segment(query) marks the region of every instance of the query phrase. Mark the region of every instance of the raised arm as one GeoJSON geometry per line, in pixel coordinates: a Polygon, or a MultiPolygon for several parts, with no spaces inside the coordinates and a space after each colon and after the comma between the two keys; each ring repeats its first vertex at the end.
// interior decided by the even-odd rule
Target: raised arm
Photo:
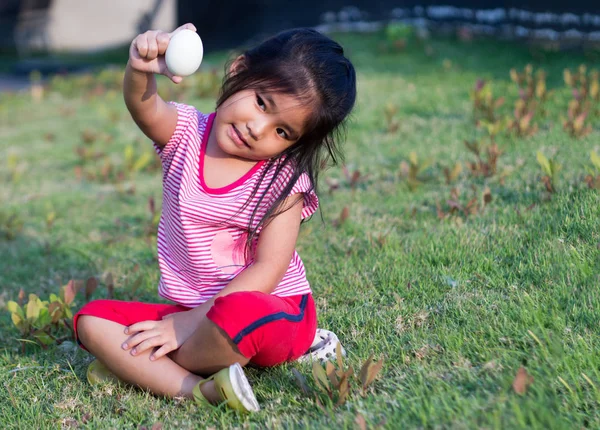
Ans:
{"type": "Polygon", "coordinates": [[[145,135],[161,147],[167,143],[175,130],[177,119],[177,112],[175,107],[166,103],[158,94],[155,74],[161,74],[167,76],[175,83],[181,83],[182,77],[172,75],[166,67],[164,55],[170,40],[172,36],[182,29],[196,30],[192,24],[185,24],[171,33],[159,31],[151,31],[138,35],[133,41],[130,47],[129,56],[124,79],[123,90],[125,103],[133,119],[145,135]]]}

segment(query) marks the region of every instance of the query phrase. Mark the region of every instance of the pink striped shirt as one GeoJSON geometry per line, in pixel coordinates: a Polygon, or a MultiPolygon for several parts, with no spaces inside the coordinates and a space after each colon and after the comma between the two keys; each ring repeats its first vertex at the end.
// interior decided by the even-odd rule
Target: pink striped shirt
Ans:
{"type": "MultiPolygon", "coordinates": [[[[222,289],[237,275],[253,262],[246,261],[244,250],[247,231],[251,215],[260,197],[274,175],[274,168],[269,169],[262,181],[259,190],[244,209],[240,210],[248,200],[267,166],[264,161],[258,162],[247,174],[228,186],[214,189],[207,186],[204,181],[203,166],[206,146],[214,116],[201,113],[193,107],[174,103],[178,111],[178,118],[175,132],[166,145],[161,149],[155,146],[163,165],[163,204],[157,239],[159,265],[161,273],[158,289],[161,296],[184,306],[194,307],[207,301],[222,289]]],[[[310,286],[306,278],[304,266],[297,252],[294,252],[286,273],[272,294],[282,297],[310,293],[310,286]]],[[[298,179],[289,195],[303,193],[302,219],[312,215],[318,207],[318,199],[311,187],[309,176],[305,173],[298,179]]],[[[290,167],[285,167],[274,182],[253,220],[254,227],[267,209],[266,205],[274,200],[288,182],[292,172],[290,167]]]]}

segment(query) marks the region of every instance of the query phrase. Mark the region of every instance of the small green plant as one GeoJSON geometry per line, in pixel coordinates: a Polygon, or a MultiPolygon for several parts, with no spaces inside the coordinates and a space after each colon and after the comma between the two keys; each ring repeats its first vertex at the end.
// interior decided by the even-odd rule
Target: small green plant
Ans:
{"type": "Polygon", "coordinates": [[[592,129],[591,125],[586,123],[590,110],[590,101],[582,98],[578,92],[574,89],[574,98],[570,101],[566,118],[563,117],[563,129],[568,132],[571,137],[578,138],[585,136],[590,133],[591,133],[592,129]]]}
{"type": "Polygon", "coordinates": [[[401,176],[406,178],[408,186],[410,191],[414,191],[422,184],[422,180],[419,175],[424,171],[431,166],[432,162],[429,160],[420,161],[417,156],[416,152],[412,151],[409,155],[408,164],[406,161],[402,161],[400,165],[400,172],[401,176]]]}
{"type": "Polygon", "coordinates": [[[490,188],[486,186],[480,195],[477,190],[473,185],[472,190],[472,196],[465,201],[461,196],[461,191],[457,188],[453,188],[450,193],[450,197],[446,202],[447,208],[443,208],[439,202],[436,203],[436,209],[438,218],[442,220],[450,217],[460,222],[464,221],[460,216],[464,217],[464,219],[481,213],[492,200],[492,196],[490,188]]]}
{"type": "Polygon", "coordinates": [[[22,231],[24,224],[23,220],[20,217],[17,212],[0,210],[0,238],[7,240],[14,240],[21,231],[22,231]]]}
{"type": "MultiPolygon", "coordinates": [[[[22,304],[25,294],[22,289],[19,295],[19,302],[9,301],[6,308],[11,314],[11,319],[23,338],[22,348],[24,349],[26,341],[32,339],[44,348],[54,343],[60,343],[65,340],[72,338],[72,324],[74,300],[78,289],[78,283],[83,285],[82,281],[71,280],[68,284],[60,288],[59,296],[50,293],[49,300],[42,300],[35,294],[29,294],[27,304],[22,304]]],[[[85,282],[85,293],[88,300],[97,286],[97,280],[92,277],[85,282]]]]}
{"type": "Polygon", "coordinates": [[[523,70],[519,72],[517,69],[513,68],[510,71],[510,77],[512,81],[516,84],[520,90],[525,92],[524,96],[527,99],[531,99],[533,96],[535,91],[536,83],[533,76],[533,68],[531,64],[527,64],[523,70]]]}
{"type": "Polygon", "coordinates": [[[535,110],[536,104],[535,100],[531,100],[528,102],[525,98],[520,98],[515,102],[515,106],[513,112],[513,118],[508,120],[508,130],[518,137],[526,137],[534,135],[538,130],[538,125],[533,123],[532,120],[535,114],[535,110]]]}
{"type": "Polygon", "coordinates": [[[600,156],[594,151],[590,151],[590,158],[591,166],[588,170],[588,174],[584,180],[587,184],[590,189],[600,190],[600,156]]]}
{"type": "Polygon", "coordinates": [[[547,158],[542,152],[538,151],[536,156],[543,173],[541,180],[544,185],[546,190],[551,194],[556,192],[556,185],[558,174],[562,166],[556,162],[553,158],[547,158]]]}
{"type": "Polygon", "coordinates": [[[458,178],[463,169],[462,165],[460,162],[456,162],[452,168],[448,167],[444,167],[443,170],[446,182],[446,184],[450,184],[456,181],[458,178]]]}
{"type": "Polygon", "coordinates": [[[310,388],[304,376],[294,368],[292,372],[299,387],[304,394],[311,397],[314,396],[316,402],[318,406],[325,410],[325,405],[336,407],[343,405],[353,390],[352,377],[357,378],[360,385],[360,393],[363,397],[367,395],[367,390],[383,367],[384,359],[374,361],[372,355],[364,362],[358,375],[354,375],[354,370],[351,365],[347,366],[344,362],[341,351],[341,347],[338,343],[336,350],[336,360],[337,366],[330,361],[325,362],[325,366],[315,361],[312,366],[312,373],[314,384],[319,391],[316,392],[310,388]]]}
{"type": "Polygon", "coordinates": [[[497,164],[499,156],[503,153],[495,142],[488,145],[483,145],[482,143],[475,141],[465,141],[464,142],[468,150],[476,156],[476,162],[467,162],[467,165],[474,176],[490,177],[495,175],[497,171],[497,164]],[[482,154],[485,152],[486,158],[484,159],[482,154]]]}
{"type": "Polygon", "coordinates": [[[124,151],[124,160],[126,173],[130,176],[147,169],[152,165],[155,158],[158,158],[150,151],[145,151],[140,154],[136,154],[133,145],[127,145],[124,151]]]}
{"type": "Polygon", "coordinates": [[[496,136],[502,132],[507,130],[508,126],[510,125],[510,121],[506,117],[501,119],[497,119],[493,122],[490,122],[484,119],[480,119],[477,123],[477,126],[483,129],[487,134],[491,143],[495,142],[496,136]]]}
{"type": "Polygon", "coordinates": [[[497,111],[504,103],[504,97],[494,98],[491,86],[486,83],[486,81],[479,79],[476,84],[473,91],[471,93],[471,97],[473,104],[473,112],[476,123],[480,120],[483,119],[490,123],[495,123],[500,118],[497,111]]]}
{"type": "Polygon", "coordinates": [[[396,116],[398,111],[398,107],[391,103],[387,103],[384,109],[384,115],[386,127],[386,132],[392,134],[396,133],[398,131],[400,124],[396,116]]]}
{"type": "Polygon", "coordinates": [[[596,101],[600,101],[600,93],[599,74],[597,70],[591,70],[588,74],[587,67],[582,63],[576,71],[572,71],[569,69],[564,69],[563,74],[563,78],[566,85],[568,87],[579,93],[582,99],[586,99],[590,98],[596,101]]]}

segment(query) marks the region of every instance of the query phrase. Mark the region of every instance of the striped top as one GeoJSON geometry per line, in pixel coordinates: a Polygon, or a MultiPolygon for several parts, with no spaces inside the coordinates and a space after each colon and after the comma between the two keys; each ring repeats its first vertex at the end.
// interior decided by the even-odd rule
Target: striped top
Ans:
{"type": "MultiPolygon", "coordinates": [[[[259,199],[274,175],[274,166],[263,176],[268,163],[261,161],[242,177],[230,185],[220,188],[209,188],[204,181],[203,167],[206,146],[215,114],[206,115],[189,106],[173,103],[177,107],[178,119],[174,134],[162,149],[155,145],[163,166],[163,203],[157,238],[158,246],[158,258],[161,275],[158,290],[162,297],[188,307],[194,307],[207,301],[222,289],[238,274],[253,263],[246,260],[244,251],[250,217],[259,199]],[[262,181],[259,190],[244,208],[258,181],[262,181]]],[[[310,293],[311,289],[306,278],[304,266],[297,252],[293,253],[287,272],[271,294],[282,297],[310,293]]],[[[312,215],[318,207],[318,198],[312,189],[309,176],[305,173],[300,176],[289,195],[303,193],[302,219],[312,215]]],[[[286,166],[275,180],[253,220],[253,226],[257,225],[262,216],[288,182],[293,169],[286,166]]]]}

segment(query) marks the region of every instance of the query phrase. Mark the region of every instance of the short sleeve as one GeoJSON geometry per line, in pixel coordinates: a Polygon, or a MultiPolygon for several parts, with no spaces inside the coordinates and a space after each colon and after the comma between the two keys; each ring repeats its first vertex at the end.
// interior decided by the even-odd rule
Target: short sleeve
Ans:
{"type": "Polygon", "coordinates": [[[181,142],[185,141],[184,136],[188,135],[192,131],[194,126],[197,128],[199,112],[193,107],[188,105],[172,102],[168,103],[177,107],[177,122],[175,130],[173,134],[165,146],[161,148],[154,141],[153,144],[156,151],[164,165],[171,159],[176,152],[181,142]]]}
{"type": "Polygon", "coordinates": [[[307,173],[303,173],[298,179],[289,194],[288,197],[298,193],[302,193],[304,198],[303,202],[303,206],[301,214],[301,218],[304,219],[309,217],[315,213],[318,207],[319,201],[311,181],[307,173]]]}

